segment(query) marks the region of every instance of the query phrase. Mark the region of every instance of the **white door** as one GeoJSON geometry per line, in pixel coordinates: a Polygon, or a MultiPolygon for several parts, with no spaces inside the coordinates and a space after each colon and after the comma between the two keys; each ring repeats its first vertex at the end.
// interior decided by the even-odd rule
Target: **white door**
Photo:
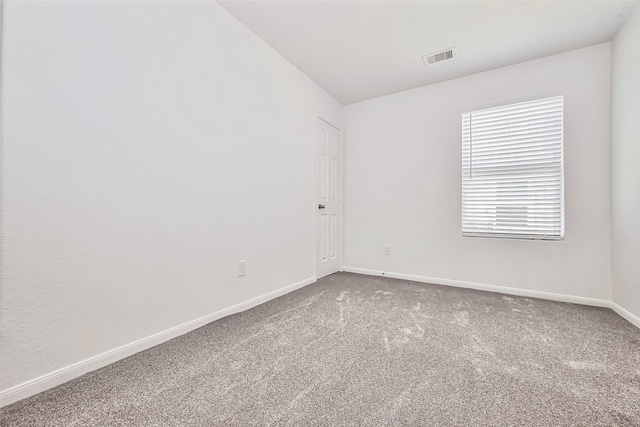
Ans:
{"type": "Polygon", "coordinates": [[[341,131],[319,118],[317,144],[317,204],[315,208],[317,212],[317,229],[316,276],[320,278],[336,272],[340,270],[342,245],[341,232],[342,172],[342,150],[341,131]]]}

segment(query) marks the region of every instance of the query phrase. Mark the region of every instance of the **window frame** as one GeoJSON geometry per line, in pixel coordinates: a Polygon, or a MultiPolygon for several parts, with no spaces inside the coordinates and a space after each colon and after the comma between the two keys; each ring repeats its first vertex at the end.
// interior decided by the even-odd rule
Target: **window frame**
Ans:
{"type": "MultiPolygon", "coordinates": [[[[564,162],[564,95],[559,95],[531,98],[514,102],[506,102],[488,107],[464,110],[461,114],[461,140],[462,144],[461,181],[461,229],[463,237],[473,237],[507,239],[526,240],[561,241],[565,240],[565,195],[564,162]],[[473,122],[472,117],[473,113],[486,113],[494,110],[517,109],[516,105],[521,107],[525,104],[533,104],[547,101],[550,103],[559,102],[561,109],[559,115],[560,120],[559,143],[559,164],[556,169],[559,176],[559,222],[560,226],[558,233],[550,234],[531,234],[523,233],[522,228],[513,232],[486,232],[470,231],[469,215],[465,215],[466,210],[465,199],[470,192],[466,190],[466,182],[472,178],[465,178],[466,144],[469,144],[469,166],[473,163],[472,145],[473,140],[472,136],[473,122]],[[468,114],[469,118],[469,141],[465,141],[465,118],[468,114]]],[[[498,211],[500,204],[495,203],[493,217],[494,224],[497,228],[498,211]]],[[[514,171],[507,166],[501,169],[505,172],[514,171]]],[[[531,205],[523,205],[525,210],[531,205]]],[[[499,196],[495,196],[497,202],[499,196]]],[[[511,196],[506,194],[505,198],[511,196]]],[[[533,187],[531,191],[536,191],[533,187]]],[[[512,222],[514,218],[509,218],[512,222]]],[[[510,226],[508,224],[502,228],[510,226]]]]}

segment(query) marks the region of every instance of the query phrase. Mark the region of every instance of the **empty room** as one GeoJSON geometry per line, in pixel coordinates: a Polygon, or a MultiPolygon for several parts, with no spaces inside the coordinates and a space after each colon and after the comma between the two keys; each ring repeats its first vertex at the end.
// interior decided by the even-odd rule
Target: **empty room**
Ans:
{"type": "Polygon", "coordinates": [[[1,4],[1,209],[0,426],[640,426],[640,1],[357,1],[3,0],[1,4]]]}

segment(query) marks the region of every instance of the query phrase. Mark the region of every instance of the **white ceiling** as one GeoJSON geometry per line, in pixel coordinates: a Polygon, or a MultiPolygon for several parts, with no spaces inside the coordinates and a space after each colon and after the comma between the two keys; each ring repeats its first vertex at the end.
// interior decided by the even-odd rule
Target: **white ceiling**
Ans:
{"type": "Polygon", "coordinates": [[[393,1],[218,1],[224,8],[344,105],[479,72],[611,40],[637,1],[393,1]],[[422,56],[452,47],[456,47],[456,58],[424,67],[422,56]]]}

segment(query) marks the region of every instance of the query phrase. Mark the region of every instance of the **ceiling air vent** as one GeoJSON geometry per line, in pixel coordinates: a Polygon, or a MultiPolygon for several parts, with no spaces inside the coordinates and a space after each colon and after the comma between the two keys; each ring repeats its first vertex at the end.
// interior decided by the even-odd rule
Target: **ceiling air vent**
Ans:
{"type": "Polygon", "coordinates": [[[429,55],[424,55],[423,60],[425,65],[432,64],[443,61],[453,59],[454,55],[455,48],[449,48],[449,49],[429,55]]]}

